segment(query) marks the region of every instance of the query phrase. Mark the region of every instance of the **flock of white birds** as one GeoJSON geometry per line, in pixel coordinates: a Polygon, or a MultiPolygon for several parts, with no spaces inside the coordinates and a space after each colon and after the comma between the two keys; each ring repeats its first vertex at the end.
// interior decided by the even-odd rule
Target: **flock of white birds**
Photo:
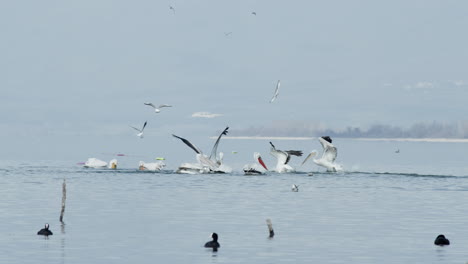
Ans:
{"type": "MultiPolygon", "coordinates": [[[[232,172],[232,168],[223,163],[223,153],[217,150],[220,141],[223,135],[227,135],[229,127],[226,127],[218,137],[213,147],[209,156],[204,154],[201,150],[188,140],[173,134],[173,137],[178,138],[190,148],[195,151],[197,163],[183,163],[177,168],[176,173],[189,174],[222,173],[228,173],[232,172]]],[[[318,152],[314,150],[303,160],[302,165],[306,163],[311,157],[314,163],[325,168],[330,172],[336,172],[342,170],[341,166],[335,162],[337,155],[337,148],[332,144],[332,140],[329,136],[319,137],[319,141],[323,149],[321,158],[316,159],[318,152]]],[[[288,173],[295,172],[294,168],[288,164],[292,156],[302,156],[302,151],[296,150],[278,150],[270,141],[271,148],[269,153],[277,159],[276,167],[272,171],[279,173],[288,173]]],[[[260,153],[256,152],[253,155],[255,163],[247,164],[242,168],[246,175],[255,175],[264,174],[269,171],[261,157],[260,153]]],[[[83,165],[87,168],[106,168],[117,169],[117,160],[113,159],[109,163],[95,158],[89,158],[83,165]]],[[[139,162],[139,170],[158,171],[165,167],[164,162],[160,160],[156,162],[146,163],[142,161],[139,162]]],[[[143,104],[153,108],[155,113],[160,113],[162,108],[172,107],[172,105],[162,104],[158,106],[148,102],[143,104]]],[[[136,137],[143,138],[144,132],[147,122],[146,120],[141,129],[133,126],[129,126],[137,131],[136,137]]],[[[274,103],[279,94],[280,80],[278,80],[272,97],[269,102],[274,103]]],[[[299,188],[293,186],[293,191],[299,188]]]]}

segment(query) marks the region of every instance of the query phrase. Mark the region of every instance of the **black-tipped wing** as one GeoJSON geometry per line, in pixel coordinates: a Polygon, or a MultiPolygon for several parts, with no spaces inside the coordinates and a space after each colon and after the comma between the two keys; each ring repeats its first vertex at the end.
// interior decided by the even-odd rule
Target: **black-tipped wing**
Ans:
{"type": "Polygon", "coordinates": [[[303,152],[302,154],[302,151],[293,150],[289,150],[287,151],[283,151],[286,152],[288,154],[287,157],[285,164],[288,164],[289,160],[290,162],[291,156],[291,155],[298,156],[302,156],[303,152]]]}
{"type": "Polygon", "coordinates": [[[294,150],[287,150],[286,152],[290,155],[299,156],[299,157],[303,155],[303,152],[302,151],[294,150]]]}
{"type": "Polygon", "coordinates": [[[143,132],[141,130],[135,127],[131,126],[128,126],[134,129],[139,132],[143,132]]]}
{"type": "Polygon", "coordinates": [[[187,140],[183,138],[177,136],[173,134],[172,133],[173,137],[175,137],[181,140],[188,146],[194,150],[197,154],[202,154],[202,151],[199,149],[197,147],[187,140]]]}
{"type": "Polygon", "coordinates": [[[147,124],[147,122],[146,120],[141,130],[142,133],[147,124]]]}
{"type": "Polygon", "coordinates": [[[269,142],[272,147],[276,150],[276,149],[272,142],[269,142]]]}
{"type": "Polygon", "coordinates": [[[154,108],[155,108],[157,107],[153,104],[148,102],[149,103],[143,103],[146,105],[150,106],[154,108]]]}
{"type": "Polygon", "coordinates": [[[217,149],[219,143],[221,138],[223,135],[227,135],[229,127],[226,127],[223,131],[219,136],[214,145],[212,149],[212,151],[209,158],[211,159],[213,156],[216,157],[217,149]]]}

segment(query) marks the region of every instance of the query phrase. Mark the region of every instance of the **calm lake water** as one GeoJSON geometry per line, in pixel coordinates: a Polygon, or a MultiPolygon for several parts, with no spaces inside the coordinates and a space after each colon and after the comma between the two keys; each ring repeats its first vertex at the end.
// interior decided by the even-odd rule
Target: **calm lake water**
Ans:
{"type": "MultiPolygon", "coordinates": [[[[291,163],[299,172],[292,174],[271,174],[260,176],[244,176],[240,171],[244,164],[253,162],[252,151],[261,151],[268,166],[273,167],[274,161],[269,154],[268,141],[224,140],[219,149],[225,151],[225,163],[233,167],[234,173],[223,175],[182,175],[173,173],[179,162],[194,162],[194,153],[183,145],[168,153],[166,170],[159,173],[137,172],[138,159],[149,161],[151,157],[119,157],[119,170],[100,170],[80,168],[75,162],[86,160],[70,160],[0,161],[0,168],[0,263],[466,263],[468,259],[468,209],[468,143],[392,142],[366,142],[355,140],[337,139],[333,142],[338,148],[339,153],[337,161],[343,165],[345,172],[330,174],[310,163],[300,168],[303,158],[293,158],[291,163]],[[218,232],[221,248],[215,253],[202,247],[212,232],[218,232]],[[67,201],[63,227],[59,221],[62,191],[62,183],[65,178],[67,183],[67,201]],[[432,244],[438,234],[445,234],[452,244],[447,247],[437,247],[432,244]],[[35,234],[48,222],[54,234],[47,239],[35,234]],[[268,230],[265,221],[270,218],[276,233],[274,239],[268,239],[268,230]],[[299,192],[291,192],[291,184],[299,184],[299,192]]],[[[316,141],[274,141],[278,149],[322,150],[316,141]]],[[[106,160],[114,157],[98,157],[106,160]]]]}

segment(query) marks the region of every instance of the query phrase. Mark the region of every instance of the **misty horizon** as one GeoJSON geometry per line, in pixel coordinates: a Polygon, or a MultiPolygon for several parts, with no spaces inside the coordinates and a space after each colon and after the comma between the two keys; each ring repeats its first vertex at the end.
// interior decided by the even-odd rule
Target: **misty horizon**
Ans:
{"type": "Polygon", "coordinates": [[[442,138],[463,139],[468,138],[468,121],[448,122],[446,123],[437,121],[429,122],[418,122],[406,127],[384,124],[373,124],[366,128],[355,126],[348,126],[341,128],[330,128],[325,125],[319,123],[300,121],[276,121],[269,125],[263,126],[253,126],[243,129],[232,129],[229,136],[236,137],[317,137],[326,135],[328,136],[342,138],[442,138]]]}

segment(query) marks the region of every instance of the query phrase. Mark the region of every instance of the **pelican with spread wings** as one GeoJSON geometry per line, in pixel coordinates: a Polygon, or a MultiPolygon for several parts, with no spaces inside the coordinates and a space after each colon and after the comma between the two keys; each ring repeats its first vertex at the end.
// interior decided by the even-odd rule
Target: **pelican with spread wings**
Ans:
{"type": "Polygon", "coordinates": [[[197,153],[196,156],[198,163],[184,163],[178,168],[177,173],[195,174],[202,173],[228,173],[232,171],[230,167],[223,164],[223,155],[222,151],[218,156],[217,150],[220,140],[223,135],[227,135],[229,127],[226,127],[219,136],[216,141],[212,149],[211,153],[209,157],[204,154],[201,150],[185,138],[180,137],[173,134],[173,137],[180,139],[180,140],[197,153]]]}
{"type": "Polygon", "coordinates": [[[270,154],[276,158],[277,158],[277,163],[275,171],[279,173],[284,173],[293,172],[296,170],[288,164],[291,158],[291,155],[298,156],[302,156],[302,151],[294,150],[286,150],[288,151],[277,150],[275,146],[274,146],[272,142],[270,142],[271,147],[270,154]]]}
{"type": "MultiPolygon", "coordinates": [[[[337,149],[332,143],[332,139],[328,136],[323,136],[318,139],[321,144],[323,148],[323,152],[321,158],[317,159],[314,158],[313,161],[318,165],[326,168],[328,172],[334,172],[342,170],[341,166],[335,162],[337,155],[337,149]]],[[[305,158],[305,159],[302,163],[302,165],[309,159],[316,156],[318,151],[314,150],[305,158]]]]}

